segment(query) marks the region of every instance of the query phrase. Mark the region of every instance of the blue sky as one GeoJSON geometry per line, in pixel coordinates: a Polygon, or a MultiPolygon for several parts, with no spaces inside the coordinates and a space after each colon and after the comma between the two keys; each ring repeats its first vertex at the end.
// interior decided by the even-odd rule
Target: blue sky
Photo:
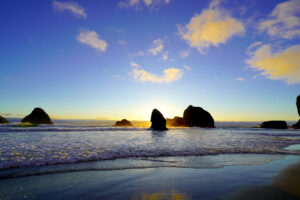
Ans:
{"type": "Polygon", "coordinates": [[[9,117],[22,117],[38,106],[43,108],[54,118],[96,118],[148,120],[153,108],[159,109],[166,117],[181,116],[185,108],[189,105],[201,106],[212,114],[216,121],[252,121],[277,119],[288,120],[295,120],[299,118],[295,107],[296,96],[300,94],[300,0],[278,1],[268,0],[263,2],[256,0],[235,1],[223,0],[204,1],[192,0],[115,0],[91,1],[77,0],[71,1],[8,0],[0,2],[0,91],[1,96],[0,114],[9,117]]]}

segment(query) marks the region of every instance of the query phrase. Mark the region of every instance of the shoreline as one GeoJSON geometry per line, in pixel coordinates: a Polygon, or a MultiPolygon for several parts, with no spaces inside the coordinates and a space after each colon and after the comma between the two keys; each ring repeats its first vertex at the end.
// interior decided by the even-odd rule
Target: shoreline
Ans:
{"type": "MultiPolygon", "coordinates": [[[[239,155],[224,155],[214,156],[182,158],[175,157],[164,159],[139,160],[133,159],[122,160],[118,159],[106,164],[108,166],[113,164],[119,167],[125,164],[139,163],[144,168],[118,169],[88,169],[85,171],[80,171],[64,173],[56,173],[32,176],[4,179],[0,179],[0,199],[18,198],[47,199],[152,199],[150,198],[158,199],[164,197],[187,199],[198,199],[198,197],[209,199],[216,199],[234,196],[239,197],[257,185],[261,191],[261,187],[274,186],[273,180],[280,175],[282,171],[295,164],[300,162],[300,156],[292,155],[262,155],[258,154],[248,155],[241,154],[239,155]],[[152,167],[146,166],[145,163],[151,163],[152,167]],[[172,166],[175,161],[177,166],[172,166]],[[186,167],[179,165],[184,163],[186,167]],[[54,181],[56,186],[52,188],[54,181]],[[223,162],[223,165],[217,165],[223,162]],[[156,162],[157,166],[153,166],[156,162]]],[[[102,161],[97,163],[103,165],[104,161],[102,161]]],[[[93,162],[94,166],[96,167],[97,162],[93,162]]]]}

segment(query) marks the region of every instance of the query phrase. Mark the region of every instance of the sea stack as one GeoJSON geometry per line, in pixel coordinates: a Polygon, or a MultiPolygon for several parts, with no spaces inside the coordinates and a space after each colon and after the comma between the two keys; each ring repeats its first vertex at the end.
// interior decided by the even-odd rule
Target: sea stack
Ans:
{"type": "Polygon", "coordinates": [[[117,121],[115,125],[116,126],[133,126],[133,124],[129,121],[126,119],[122,119],[121,121],[117,121]]]}
{"type": "Polygon", "coordinates": [[[263,122],[260,127],[260,128],[264,128],[279,129],[286,129],[288,128],[287,125],[286,121],[265,121],[267,122],[263,122]]]}
{"type": "Polygon", "coordinates": [[[186,126],[183,118],[178,116],[176,116],[172,119],[167,118],[166,120],[167,126],[179,127],[183,127],[186,126]]]}
{"type": "MultiPolygon", "coordinates": [[[[297,98],[296,103],[297,108],[299,116],[300,116],[300,94],[297,98]]],[[[295,124],[294,123],[293,128],[298,129],[300,129],[300,120],[295,124]]]]}
{"type": "Polygon", "coordinates": [[[214,128],[214,120],[210,113],[206,111],[200,107],[195,107],[191,105],[184,111],[183,115],[183,119],[186,126],[191,127],[197,126],[198,127],[210,128],[214,128]]]}
{"type": "Polygon", "coordinates": [[[43,109],[39,108],[35,108],[30,114],[23,119],[22,120],[21,122],[28,122],[32,124],[53,124],[53,123],[48,115],[43,109]]]}
{"type": "Polygon", "coordinates": [[[3,124],[8,123],[8,120],[0,115],[0,124],[3,124]]]}
{"type": "Polygon", "coordinates": [[[169,130],[166,127],[166,120],[162,114],[161,113],[161,112],[156,109],[155,108],[152,112],[151,116],[151,120],[152,124],[151,123],[151,128],[155,130],[169,130]]]}

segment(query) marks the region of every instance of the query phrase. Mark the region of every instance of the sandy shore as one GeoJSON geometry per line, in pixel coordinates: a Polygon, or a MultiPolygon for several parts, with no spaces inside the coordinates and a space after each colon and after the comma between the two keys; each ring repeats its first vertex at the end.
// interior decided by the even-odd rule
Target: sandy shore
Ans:
{"type": "MultiPolygon", "coordinates": [[[[285,156],[280,156],[276,160],[274,156],[265,155],[270,157],[270,163],[267,159],[263,162],[254,165],[237,163],[233,165],[216,168],[205,168],[165,167],[113,170],[96,170],[49,174],[43,175],[4,179],[0,179],[0,199],[98,199],[131,199],[135,200],[140,199],[146,200],[171,199],[177,200],[182,199],[295,199],[300,198],[300,194],[296,188],[299,186],[300,157],[291,155],[285,156]]],[[[229,162],[243,157],[243,155],[231,155],[229,162]]],[[[223,156],[210,156],[211,162],[215,162],[223,156]]],[[[117,160],[113,160],[115,165],[125,161],[117,160]]],[[[136,162],[136,159],[127,159],[126,162],[136,162]]],[[[198,162],[193,158],[189,158],[188,162],[198,162]]],[[[251,156],[249,156],[249,162],[251,162],[251,156]]]]}

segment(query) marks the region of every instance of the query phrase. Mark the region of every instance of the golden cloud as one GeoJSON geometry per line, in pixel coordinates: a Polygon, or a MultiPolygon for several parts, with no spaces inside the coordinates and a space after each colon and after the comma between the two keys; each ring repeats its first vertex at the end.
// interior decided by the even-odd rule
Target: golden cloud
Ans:
{"type": "Polygon", "coordinates": [[[300,45],[295,45],[288,48],[280,52],[276,53],[272,53],[271,45],[267,44],[260,47],[254,52],[251,53],[251,58],[246,62],[253,68],[263,72],[261,74],[271,79],[276,80],[282,80],[289,84],[293,84],[300,83],[300,45]]]}
{"type": "Polygon", "coordinates": [[[291,39],[296,37],[300,37],[300,16],[299,18],[300,10],[300,0],[289,0],[291,1],[284,2],[277,5],[270,15],[268,20],[263,21],[259,24],[258,29],[261,31],[265,31],[271,36],[273,36],[286,39],[291,39]]]}
{"type": "Polygon", "coordinates": [[[85,9],[78,4],[73,2],[62,2],[54,1],[53,4],[53,8],[57,11],[69,11],[75,15],[76,17],[85,18],[83,19],[87,18],[87,12],[86,14],[85,9]]]}
{"type": "Polygon", "coordinates": [[[169,68],[164,70],[162,76],[159,76],[155,74],[146,71],[146,70],[138,68],[139,69],[133,69],[133,72],[132,70],[131,74],[135,80],[143,82],[165,83],[169,83],[175,81],[176,81],[182,78],[184,72],[183,71],[183,70],[176,68],[169,68]]]}
{"type": "Polygon", "coordinates": [[[163,44],[162,40],[161,39],[157,39],[153,41],[152,44],[152,48],[151,48],[148,50],[150,54],[151,53],[152,55],[156,55],[161,52],[162,52],[164,47],[163,44]]]}
{"type": "Polygon", "coordinates": [[[94,31],[90,31],[86,30],[85,31],[81,31],[79,35],[78,34],[77,39],[80,43],[85,44],[91,47],[99,50],[103,52],[105,51],[108,45],[105,40],[100,39],[98,34],[94,31]]]}
{"type": "Polygon", "coordinates": [[[218,8],[220,1],[212,1],[208,9],[203,10],[201,14],[193,16],[190,22],[183,27],[181,26],[177,27],[182,38],[187,41],[190,46],[198,49],[201,53],[205,53],[207,49],[211,46],[217,46],[220,44],[225,43],[230,38],[236,35],[239,35],[245,32],[245,29],[242,23],[236,19],[230,16],[229,12],[225,10],[218,8]]]}

